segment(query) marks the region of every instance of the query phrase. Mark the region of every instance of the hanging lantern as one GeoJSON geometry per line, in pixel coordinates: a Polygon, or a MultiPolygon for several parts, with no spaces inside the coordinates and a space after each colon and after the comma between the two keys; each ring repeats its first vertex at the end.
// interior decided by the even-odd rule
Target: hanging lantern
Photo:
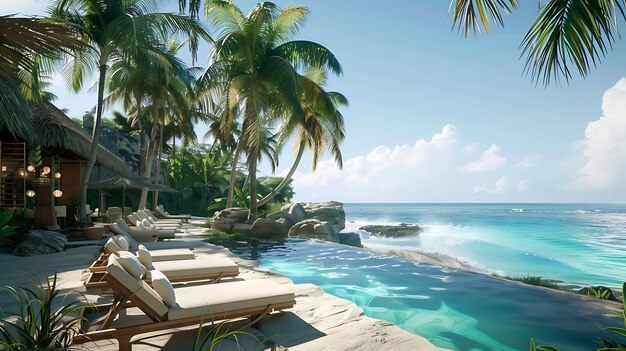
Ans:
{"type": "Polygon", "coordinates": [[[34,197],[36,194],[34,190],[27,190],[26,192],[26,196],[30,198],[34,197]]]}
{"type": "Polygon", "coordinates": [[[54,174],[54,178],[59,179],[61,178],[61,173],[59,172],[55,172],[54,174]]]}
{"type": "Polygon", "coordinates": [[[62,195],[63,194],[61,190],[56,190],[53,192],[53,196],[56,198],[60,198],[62,195]]]}
{"type": "Polygon", "coordinates": [[[51,172],[51,168],[48,166],[44,166],[42,170],[43,170],[42,175],[47,175],[51,172]]]}
{"type": "Polygon", "coordinates": [[[28,165],[27,167],[27,171],[31,173],[34,173],[35,171],[35,167],[32,165],[28,165]]]}

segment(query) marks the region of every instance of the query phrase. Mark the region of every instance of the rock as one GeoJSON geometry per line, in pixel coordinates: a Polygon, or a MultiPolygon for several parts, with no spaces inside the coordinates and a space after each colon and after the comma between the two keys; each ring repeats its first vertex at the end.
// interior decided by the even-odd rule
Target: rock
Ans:
{"type": "Polygon", "coordinates": [[[301,204],[297,203],[295,204],[294,204],[289,208],[288,213],[293,221],[295,223],[299,222],[305,219],[307,214],[306,210],[304,208],[301,204]]]}
{"type": "Polygon", "coordinates": [[[236,224],[241,224],[246,223],[247,218],[248,214],[248,209],[244,208],[228,208],[221,211],[215,213],[212,219],[212,229],[222,231],[227,233],[231,233],[236,224]]]}
{"type": "Polygon", "coordinates": [[[307,219],[293,225],[289,231],[289,237],[300,237],[313,238],[328,241],[339,242],[337,234],[334,227],[331,223],[321,221],[317,219],[307,219]]]}
{"type": "Polygon", "coordinates": [[[234,233],[242,233],[247,234],[250,232],[252,225],[251,225],[247,223],[235,223],[232,227],[231,232],[234,233]]]}
{"type": "Polygon", "coordinates": [[[612,290],[610,288],[602,286],[594,286],[592,287],[586,287],[579,290],[578,289],[578,293],[582,295],[586,295],[606,300],[618,301],[614,295],[612,290]]]}
{"type": "Polygon", "coordinates": [[[288,212],[289,210],[293,204],[294,203],[288,203],[284,204],[281,208],[280,212],[288,212]]]}
{"type": "Polygon", "coordinates": [[[67,242],[66,236],[58,232],[43,230],[33,230],[24,234],[23,241],[13,250],[13,254],[19,256],[31,256],[55,253],[63,251],[67,242]]]}
{"type": "Polygon", "coordinates": [[[250,236],[255,238],[266,239],[281,239],[286,237],[288,233],[289,228],[284,222],[276,221],[270,219],[264,218],[258,218],[252,225],[250,232],[250,236]]]}
{"type": "Polygon", "coordinates": [[[334,228],[335,232],[339,232],[345,228],[345,213],[342,203],[334,201],[329,202],[313,203],[300,203],[305,211],[307,219],[316,219],[323,222],[329,222],[334,228]]]}
{"type": "Polygon", "coordinates": [[[359,228],[359,230],[363,230],[368,232],[374,235],[386,237],[393,238],[405,237],[417,235],[424,230],[419,226],[410,224],[403,223],[399,225],[367,225],[359,228]]]}
{"type": "Polygon", "coordinates": [[[337,234],[339,241],[339,243],[346,245],[362,248],[363,247],[361,242],[360,235],[357,233],[339,233],[337,234]]]}

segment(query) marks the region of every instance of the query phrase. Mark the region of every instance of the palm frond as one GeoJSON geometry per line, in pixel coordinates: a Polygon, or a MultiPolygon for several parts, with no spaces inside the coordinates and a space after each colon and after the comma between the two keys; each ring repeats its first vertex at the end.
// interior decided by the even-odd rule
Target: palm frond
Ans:
{"type": "Polygon", "coordinates": [[[485,33],[489,32],[491,25],[491,21],[495,21],[500,26],[504,26],[504,21],[502,15],[504,13],[509,14],[518,7],[518,0],[452,0],[450,4],[449,12],[451,12],[451,20],[454,27],[455,27],[466,36],[479,32],[484,31],[485,33]]]}
{"type": "Polygon", "coordinates": [[[295,41],[291,41],[280,45],[273,49],[271,54],[285,58],[293,64],[296,69],[305,68],[313,66],[328,70],[338,75],[342,74],[342,67],[338,60],[330,50],[320,44],[310,41],[299,40],[295,41]]]}
{"type": "Polygon", "coordinates": [[[591,69],[597,65],[612,48],[618,28],[617,20],[626,20],[624,1],[619,0],[551,0],[543,8],[522,42],[523,54],[527,56],[525,71],[530,73],[537,80],[542,79],[544,84],[549,84],[553,79],[558,81],[560,77],[564,77],[567,82],[572,76],[572,70],[569,65],[573,65],[581,76],[587,76],[591,69]]]}

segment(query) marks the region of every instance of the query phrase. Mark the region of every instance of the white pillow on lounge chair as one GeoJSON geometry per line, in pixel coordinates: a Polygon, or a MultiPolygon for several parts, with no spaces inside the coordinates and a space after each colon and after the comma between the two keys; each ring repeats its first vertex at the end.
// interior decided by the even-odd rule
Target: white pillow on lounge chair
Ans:
{"type": "Polygon", "coordinates": [[[161,272],[157,270],[151,271],[152,277],[151,283],[152,287],[155,291],[161,298],[165,304],[169,307],[176,307],[176,298],[175,291],[173,287],[167,277],[161,272]]]}
{"type": "Polygon", "coordinates": [[[149,250],[148,251],[144,245],[139,245],[137,252],[137,255],[140,262],[145,268],[149,270],[153,268],[152,261],[152,256],[149,250]]]}
{"type": "Polygon", "coordinates": [[[122,235],[116,235],[116,236],[112,238],[114,239],[115,243],[119,246],[122,251],[129,251],[130,247],[130,244],[127,238],[122,235]]]}
{"type": "Polygon", "coordinates": [[[114,238],[109,238],[104,247],[105,247],[105,250],[109,251],[109,252],[117,254],[118,252],[123,251],[120,247],[116,242],[114,238]]]}
{"type": "Polygon", "coordinates": [[[148,229],[142,221],[136,221],[136,223],[135,223],[138,228],[142,230],[146,230],[148,229]]]}
{"type": "MultiPolygon", "coordinates": [[[[143,219],[142,222],[145,227],[149,229],[153,229],[152,227],[153,225],[153,223],[152,223],[146,219],[143,219]]],[[[155,229],[157,228],[153,228],[155,229]]]]}
{"type": "Polygon", "coordinates": [[[146,271],[136,256],[129,252],[125,251],[118,251],[119,256],[117,260],[128,273],[137,279],[142,279],[146,271]]]}

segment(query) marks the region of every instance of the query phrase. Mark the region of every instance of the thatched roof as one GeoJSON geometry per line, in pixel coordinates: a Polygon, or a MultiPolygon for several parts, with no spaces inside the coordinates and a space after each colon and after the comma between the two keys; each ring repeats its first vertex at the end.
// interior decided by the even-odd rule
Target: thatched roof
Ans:
{"type": "MultiPolygon", "coordinates": [[[[89,158],[89,154],[91,147],[91,136],[83,129],[76,124],[60,110],[55,106],[49,103],[31,104],[32,111],[35,118],[34,123],[34,127],[37,134],[37,142],[43,147],[50,147],[67,150],[72,152],[85,160],[89,158]]],[[[97,157],[97,163],[116,172],[121,175],[128,176],[132,175],[131,169],[118,157],[100,144],[97,157]]]]}

